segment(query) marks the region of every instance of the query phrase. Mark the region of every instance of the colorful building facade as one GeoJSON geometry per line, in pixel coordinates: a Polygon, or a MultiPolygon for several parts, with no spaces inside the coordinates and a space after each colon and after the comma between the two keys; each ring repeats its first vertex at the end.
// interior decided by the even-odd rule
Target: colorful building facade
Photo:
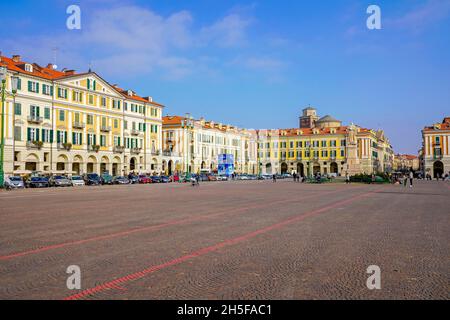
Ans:
{"type": "Polygon", "coordinates": [[[217,172],[219,155],[226,154],[233,155],[234,161],[234,168],[236,173],[256,174],[257,170],[256,137],[253,132],[233,126],[206,120],[202,118],[198,120],[193,119],[189,114],[185,116],[169,116],[163,117],[163,167],[166,174],[170,174],[174,172],[188,172],[192,173],[207,172],[217,172]]]}
{"type": "Polygon", "coordinates": [[[450,136],[450,117],[445,117],[441,123],[437,123],[431,126],[425,127],[422,131],[422,137],[423,139],[421,156],[423,169],[425,175],[430,175],[435,178],[440,177],[450,172],[450,152],[449,148],[450,136]]]}
{"type": "Polygon", "coordinates": [[[107,82],[94,72],[78,73],[72,70],[57,70],[50,64],[45,67],[22,61],[20,55],[9,58],[1,56],[0,65],[7,68],[7,95],[5,105],[5,157],[4,166],[5,174],[23,174],[32,172],[76,174],[108,172],[115,175],[119,175],[133,171],[138,172],[160,171],[161,167],[161,149],[163,104],[155,103],[151,97],[141,97],[131,90],[124,90],[107,82]],[[12,95],[11,82],[12,75],[19,78],[17,94],[12,95]]]}
{"type": "Polygon", "coordinates": [[[359,127],[355,125],[343,126],[341,121],[337,120],[330,116],[318,117],[316,109],[309,107],[303,110],[303,114],[300,118],[300,128],[269,130],[257,130],[258,150],[258,159],[261,173],[265,174],[282,173],[297,173],[304,176],[309,176],[319,173],[325,175],[330,174],[339,175],[364,173],[369,174],[380,172],[392,172],[393,152],[390,144],[383,131],[376,131],[359,127]]]}

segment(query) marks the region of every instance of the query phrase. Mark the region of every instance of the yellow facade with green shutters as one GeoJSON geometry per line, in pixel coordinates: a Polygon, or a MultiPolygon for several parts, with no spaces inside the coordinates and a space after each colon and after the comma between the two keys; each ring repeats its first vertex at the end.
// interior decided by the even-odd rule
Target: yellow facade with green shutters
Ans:
{"type": "Polygon", "coordinates": [[[106,171],[112,174],[124,174],[130,172],[155,172],[161,169],[161,157],[157,155],[161,148],[161,140],[159,135],[161,131],[163,105],[154,102],[152,98],[144,98],[131,91],[112,86],[94,72],[78,74],[70,70],[64,71],[55,70],[51,65],[44,67],[22,61],[20,57],[16,56],[12,58],[0,57],[0,63],[8,68],[7,89],[11,93],[11,76],[19,76],[20,86],[15,96],[8,94],[6,101],[6,121],[5,168],[6,174],[22,174],[37,171],[46,174],[64,172],[68,174],[99,173],[106,171]],[[153,133],[145,129],[151,126],[156,128],[153,133]],[[136,133],[130,128],[137,128],[136,133]],[[155,151],[149,149],[150,144],[155,151]],[[128,129],[124,123],[129,123],[128,129]]]}

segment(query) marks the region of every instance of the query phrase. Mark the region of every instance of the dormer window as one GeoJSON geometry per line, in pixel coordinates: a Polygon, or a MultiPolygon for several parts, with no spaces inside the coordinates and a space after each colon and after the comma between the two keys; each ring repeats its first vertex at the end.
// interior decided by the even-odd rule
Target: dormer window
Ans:
{"type": "Polygon", "coordinates": [[[132,97],[133,95],[133,91],[132,90],[128,90],[127,95],[132,97]]]}
{"type": "Polygon", "coordinates": [[[33,66],[30,64],[25,64],[25,71],[30,72],[32,73],[33,71],[33,66]]]}

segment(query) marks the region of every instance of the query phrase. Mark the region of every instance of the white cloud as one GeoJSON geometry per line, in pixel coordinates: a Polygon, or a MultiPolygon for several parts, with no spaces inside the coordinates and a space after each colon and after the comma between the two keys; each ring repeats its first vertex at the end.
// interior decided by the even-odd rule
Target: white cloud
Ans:
{"type": "Polygon", "coordinates": [[[201,49],[219,47],[230,47],[240,45],[246,41],[246,35],[252,19],[244,18],[240,12],[233,12],[207,26],[194,29],[193,24],[194,20],[190,12],[183,10],[167,16],[163,16],[147,8],[138,5],[115,3],[107,7],[101,6],[93,8],[88,12],[82,11],[82,31],[70,31],[65,29],[50,36],[46,34],[38,34],[33,37],[16,37],[12,39],[0,38],[0,47],[5,47],[34,61],[39,61],[43,64],[53,60],[52,48],[59,47],[57,64],[61,67],[76,68],[80,71],[86,71],[90,62],[94,70],[107,77],[111,76],[134,77],[152,73],[162,78],[169,79],[180,79],[193,73],[193,71],[204,70],[211,72],[200,58],[190,58],[196,50],[201,49]]]}
{"type": "Polygon", "coordinates": [[[436,22],[445,18],[450,14],[450,0],[428,0],[426,4],[420,7],[414,9],[408,12],[402,16],[397,18],[386,19],[386,27],[395,27],[409,29],[413,31],[419,31],[423,29],[432,23],[436,22]]]}
{"type": "Polygon", "coordinates": [[[204,28],[201,30],[201,34],[202,38],[208,42],[212,42],[222,47],[230,47],[238,45],[245,43],[247,31],[248,28],[252,22],[252,19],[247,19],[236,13],[233,13],[226,16],[212,25],[204,28]]]}

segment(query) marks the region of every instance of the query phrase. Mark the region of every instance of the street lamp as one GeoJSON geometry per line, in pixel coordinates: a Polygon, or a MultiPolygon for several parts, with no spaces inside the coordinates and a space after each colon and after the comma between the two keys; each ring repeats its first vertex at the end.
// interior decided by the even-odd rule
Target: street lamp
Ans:
{"type": "MultiPolygon", "coordinates": [[[[1,124],[0,147],[0,188],[4,188],[4,158],[5,136],[5,109],[6,91],[6,87],[7,67],[0,67],[0,76],[1,86],[0,90],[1,94],[1,124]]],[[[14,101],[15,106],[15,97],[17,93],[18,88],[19,78],[14,75],[11,79],[11,86],[12,94],[14,101]]]]}
{"type": "Polygon", "coordinates": [[[1,92],[1,102],[2,106],[1,113],[1,129],[0,144],[1,142],[0,151],[0,188],[4,188],[4,147],[5,125],[4,117],[5,111],[5,105],[4,107],[5,101],[6,81],[7,69],[4,67],[0,67],[1,92]]]}

